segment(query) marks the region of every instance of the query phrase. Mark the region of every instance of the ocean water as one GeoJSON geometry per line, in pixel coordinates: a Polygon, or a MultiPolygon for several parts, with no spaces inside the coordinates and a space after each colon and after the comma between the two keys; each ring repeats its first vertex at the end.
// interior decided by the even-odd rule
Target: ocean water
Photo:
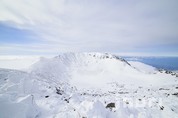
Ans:
{"type": "Polygon", "coordinates": [[[178,70],[178,57],[123,57],[125,60],[130,61],[137,61],[150,65],[159,69],[172,70],[170,71],[178,70]]]}

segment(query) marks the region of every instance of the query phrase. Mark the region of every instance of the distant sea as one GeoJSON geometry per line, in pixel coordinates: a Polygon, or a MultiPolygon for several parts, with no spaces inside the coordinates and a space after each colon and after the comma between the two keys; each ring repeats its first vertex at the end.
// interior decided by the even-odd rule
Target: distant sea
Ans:
{"type": "Polygon", "coordinates": [[[178,57],[130,57],[126,56],[128,57],[123,57],[125,60],[130,61],[137,61],[150,65],[159,69],[163,69],[167,70],[176,71],[178,70],[178,57]]]}

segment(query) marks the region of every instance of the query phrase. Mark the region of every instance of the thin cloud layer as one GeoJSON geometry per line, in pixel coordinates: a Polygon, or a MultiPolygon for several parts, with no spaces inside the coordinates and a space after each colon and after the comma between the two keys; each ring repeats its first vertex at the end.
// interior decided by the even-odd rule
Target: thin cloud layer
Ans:
{"type": "MultiPolygon", "coordinates": [[[[3,48],[10,46],[20,50],[27,51],[31,48],[30,53],[31,53],[35,50],[41,52],[47,48],[49,53],[61,52],[70,51],[103,51],[116,52],[125,53],[123,52],[132,53],[149,53],[154,52],[162,54],[165,52],[164,47],[171,51],[165,53],[173,53],[173,55],[176,55],[178,51],[178,48],[174,48],[178,45],[178,4],[177,0],[148,0],[150,1],[142,0],[129,1],[127,0],[74,0],[55,0],[51,1],[45,0],[29,0],[31,1],[18,0],[15,2],[11,0],[5,0],[0,2],[0,22],[9,25],[18,29],[22,29],[32,31],[38,38],[36,39],[38,43],[36,44],[27,44],[28,49],[26,49],[24,45],[7,44],[3,44],[3,48]],[[164,50],[157,50],[156,46],[157,47],[164,50]],[[175,46],[173,49],[171,47],[175,46]]],[[[10,50],[6,50],[7,54],[10,50]]]]}

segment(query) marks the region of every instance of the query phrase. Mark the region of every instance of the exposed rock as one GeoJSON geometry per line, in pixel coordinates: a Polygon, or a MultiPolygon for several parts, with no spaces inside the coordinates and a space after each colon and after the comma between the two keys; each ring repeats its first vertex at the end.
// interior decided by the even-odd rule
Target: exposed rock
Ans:
{"type": "Polygon", "coordinates": [[[69,102],[69,100],[68,99],[64,99],[64,102],[65,100],[68,104],[69,102]]]}
{"type": "Polygon", "coordinates": [[[60,95],[61,95],[64,93],[63,89],[62,91],[60,87],[57,88],[56,86],[56,93],[60,95]]]}
{"type": "Polygon", "coordinates": [[[48,95],[44,97],[46,98],[50,97],[48,96],[48,95]]]}
{"type": "Polygon", "coordinates": [[[164,108],[164,106],[162,106],[161,105],[160,110],[163,110],[164,108]]]}
{"type": "Polygon", "coordinates": [[[128,92],[117,92],[120,94],[128,94],[128,92]]]}
{"type": "Polygon", "coordinates": [[[172,71],[167,71],[166,69],[165,73],[168,74],[172,74],[172,71]]]}
{"type": "Polygon", "coordinates": [[[161,88],[158,90],[168,90],[170,89],[161,88]]]}
{"type": "Polygon", "coordinates": [[[107,104],[106,108],[111,108],[109,109],[115,108],[115,103],[110,103],[108,104],[107,104]]]}
{"type": "Polygon", "coordinates": [[[178,97],[178,93],[174,93],[171,95],[174,95],[178,97]]]}

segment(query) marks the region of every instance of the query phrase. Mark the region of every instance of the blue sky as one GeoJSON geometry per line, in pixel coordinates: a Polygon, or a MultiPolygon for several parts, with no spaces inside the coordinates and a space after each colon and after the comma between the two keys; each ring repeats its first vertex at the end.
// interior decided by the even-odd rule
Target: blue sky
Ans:
{"type": "Polygon", "coordinates": [[[21,44],[32,43],[36,41],[37,36],[35,36],[35,34],[31,31],[20,29],[9,26],[4,24],[0,24],[0,43],[15,44],[21,44]]]}
{"type": "Polygon", "coordinates": [[[117,53],[121,55],[160,56],[178,56],[178,0],[135,0],[134,1],[128,0],[61,0],[55,0],[51,1],[45,0],[29,0],[31,1],[17,0],[15,3],[10,0],[1,0],[0,5],[0,55],[56,55],[62,52],[106,52],[117,53]]]}

